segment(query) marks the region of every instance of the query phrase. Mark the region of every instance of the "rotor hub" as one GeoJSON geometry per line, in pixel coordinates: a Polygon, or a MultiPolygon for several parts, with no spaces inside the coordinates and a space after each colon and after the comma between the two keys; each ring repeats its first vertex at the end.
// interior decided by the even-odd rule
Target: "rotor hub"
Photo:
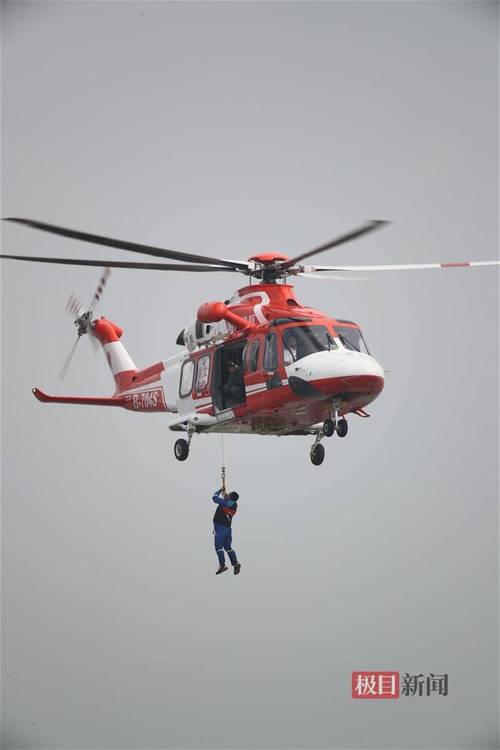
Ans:
{"type": "Polygon", "coordinates": [[[260,253],[248,258],[248,261],[257,263],[262,266],[269,265],[274,263],[278,261],[285,261],[290,260],[289,256],[285,254],[277,252],[270,252],[266,253],[260,253]]]}
{"type": "Polygon", "coordinates": [[[253,256],[248,259],[250,266],[250,274],[264,283],[274,283],[279,279],[290,274],[284,269],[280,268],[280,264],[291,259],[286,254],[278,252],[270,252],[266,253],[261,253],[253,256]]]}

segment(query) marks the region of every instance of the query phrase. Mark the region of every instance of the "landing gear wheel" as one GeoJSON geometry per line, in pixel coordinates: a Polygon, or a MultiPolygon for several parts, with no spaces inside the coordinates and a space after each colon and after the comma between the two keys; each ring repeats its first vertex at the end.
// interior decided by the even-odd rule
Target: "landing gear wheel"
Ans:
{"type": "Polygon", "coordinates": [[[186,460],[189,454],[189,444],[185,439],[181,438],[176,441],[174,447],[174,454],[177,460],[182,461],[186,460]]]}
{"type": "Polygon", "coordinates": [[[321,444],[317,444],[311,452],[311,460],[314,466],[318,466],[322,464],[324,460],[325,454],[325,449],[321,444]]]}
{"type": "Polygon", "coordinates": [[[334,435],[335,431],[335,424],[333,420],[329,418],[328,418],[324,421],[323,428],[323,432],[326,437],[329,437],[334,435]]]}
{"type": "Polygon", "coordinates": [[[339,437],[344,437],[347,435],[348,431],[348,424],[347,422],[344,418],[339,420],[337,427],[337,433],[339,437]]]}

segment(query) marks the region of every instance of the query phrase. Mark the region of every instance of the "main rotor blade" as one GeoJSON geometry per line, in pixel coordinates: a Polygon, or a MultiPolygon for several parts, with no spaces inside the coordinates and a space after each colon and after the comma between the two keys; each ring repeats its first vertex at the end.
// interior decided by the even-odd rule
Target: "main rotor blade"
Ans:
{"type": "Polygon", "coordinates": [[[346,243],[351,241],[382,227],[390,222],[382,220],[372,220],[359,227],[350,232],[340,236],[331,241],[310,250],[282,263],[278,263],[276,267],[285,269],[290,267],[307,258],[346,243]]]}
{"type": "Polygon", "coordinates": [[[323,280],[350,281],[361,281],[363,282],[371,280],[369,277],[343,276],[344,275],[335,274],[323,275],[319,273],[313,272],[302,272],[297,274],[297,278],[309,278],[323,280]]]}
{"type": "Polygon", "coordinates": [[[491,261],[474,261],[458,262],[436,263],[412,264],[378,265],[354,266],[321,266],[307,267],[307,274],[323,273],[328,272],[362,272],[395,271],[420,270],[437,269],[466,268],[484,266],[496,266],[500,265],[500,260],[493,260],[491,261]]]}
{"type": "Polygon", "coordinates": [[[8,217],[4,220],[24,225],[50,233],[87,242],[116,248],[138,253],[181,261],[205,264],[216,264],[243,271],[248,270],[248,264],[244,261],[233,261],[170,250],[101,236],[29,219],[8,217]]]}
{"type": "Polygon", "coordinates": [[[200,265],[188,264],[139,263],[123,261],[72,259],[49,257],[8,255],[3,253],[0,258],[43,263],[61,264],[82,266],[101,267],[128,268],[149,270],[172,271],[213,272],[219,271],[226,272],[236,272],[240,269],[224,266],[200,265]]]}

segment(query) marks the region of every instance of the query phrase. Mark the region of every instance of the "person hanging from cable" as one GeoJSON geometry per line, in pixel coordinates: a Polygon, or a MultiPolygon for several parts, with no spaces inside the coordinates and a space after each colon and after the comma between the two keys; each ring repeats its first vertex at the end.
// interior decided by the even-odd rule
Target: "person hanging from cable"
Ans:
{"type": "Polygon", "coordinates": [[[239,494],[234,491],[227,493],[225,486],[225,470],[223,466],[222,475],[222,487],[216,491],[212,499],[218,505],[213,518],[215,548],[219,562],[219,567],[216,572],[216,576],[222,573],[228,569],[225,563],[225,553],[226,551],[233,568],[234,576],[240,573],[241,565],[237,559],[236,553],[232,548],[232,530],[231,526],[232,520],[237,511],[237,502],[239,498],[239,494]]]}

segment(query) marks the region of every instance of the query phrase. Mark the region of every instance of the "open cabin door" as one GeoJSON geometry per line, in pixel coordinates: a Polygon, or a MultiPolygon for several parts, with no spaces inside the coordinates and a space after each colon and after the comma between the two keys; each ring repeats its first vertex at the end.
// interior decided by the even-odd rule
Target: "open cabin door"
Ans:
{"type": "Polygon", "coordinates": [[[212,400],[216,411],[223,411],[246,403],[246,394],[244,380],[244,371],[243,354],[246,342],[242,341],[219,347],[214,353],[214,363],[212,381],[212,400]]]}

